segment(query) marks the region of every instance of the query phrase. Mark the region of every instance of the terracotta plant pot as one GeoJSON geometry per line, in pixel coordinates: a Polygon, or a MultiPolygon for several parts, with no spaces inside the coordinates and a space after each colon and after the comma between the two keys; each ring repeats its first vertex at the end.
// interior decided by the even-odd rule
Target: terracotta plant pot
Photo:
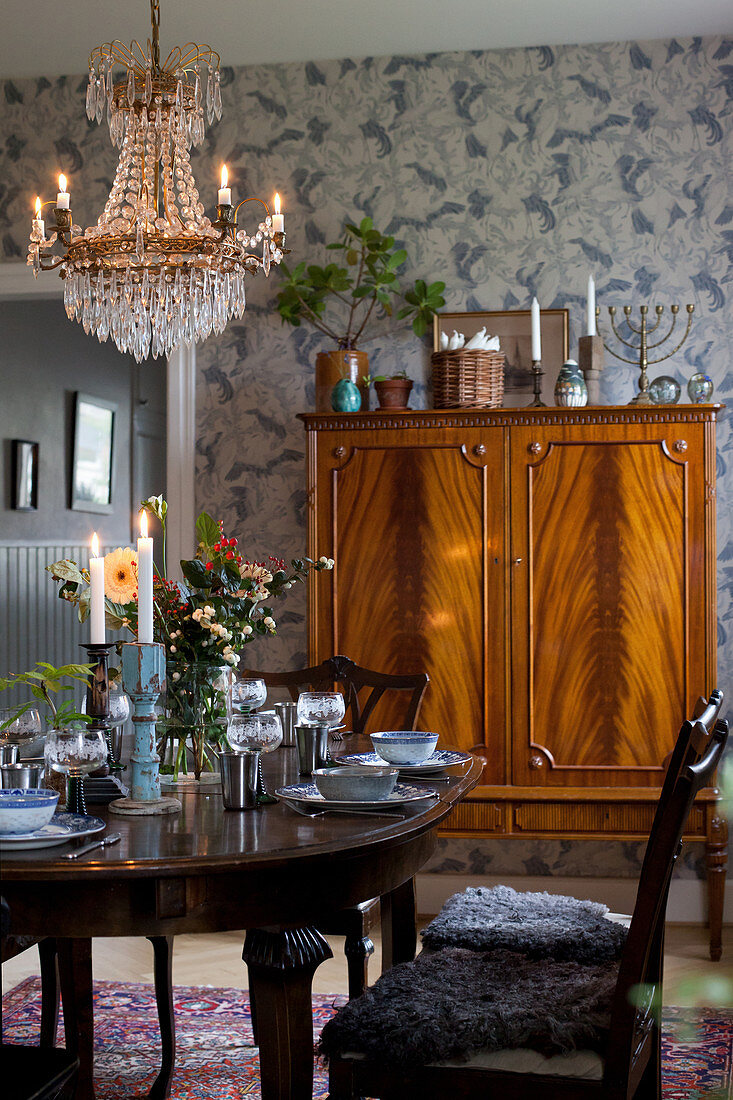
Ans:
{"type": "Polygon", "coordinates": [[[363,379],[369,372],[368,356],[366,352],[355,350],[334,350],[318,353],[316,359],[315,384],[316,391],[315,400],[315,408],[317,412],[332,412],[331,397],[333,388],[340,379],[344,378],[358,385],[361,396],[361,411],[367,411],[369,407],[369,387],[363,384],[363,379]]]}
{"type": "Polygon", "coordinates": [[[413,384],[412,379],[392,378],[381,381],[376,381],[374,384],[379,402],[379,407],[385,409],[402,410],[407,408],[407,404],[413,384]]]}

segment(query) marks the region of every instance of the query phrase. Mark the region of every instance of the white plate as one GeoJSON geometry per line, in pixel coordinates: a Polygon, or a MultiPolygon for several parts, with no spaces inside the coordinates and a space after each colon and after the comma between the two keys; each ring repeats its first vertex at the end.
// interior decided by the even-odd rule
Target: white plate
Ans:
{"type": "Polygon", "coordinates": [[[374,752],[347,755],[334,758],[336,763],[346,766],[351,765],[361,765],[377,767],[391,767],[398,768],[401,773],[416,777],[425,777],[438,774],[449,767],[472,760],[470,754],[458,751],[438,749],[428,759],[416,764],[390,764],[374,752]]]}
{"type": "Polygon", "coordinates": [[[37,849],[60,845],[75,839],[92,835],[101,831],[106,827],[106,823],[98,817],[65,813],[57,813],[47,825],[30,833],[0,835],[0,851],[11,851],[37,849]]]}
{"type": "Polygon", "coordinates": [[[294,784],[280,788],[275,791],[276,796],[283,800],[320,808],[353,809],[375,809],[406,805],[435,799],[435,792],[398,783],[391,794],[386,799],[360,801],[328,800],[322,797],[315,784],[294,784]]]}

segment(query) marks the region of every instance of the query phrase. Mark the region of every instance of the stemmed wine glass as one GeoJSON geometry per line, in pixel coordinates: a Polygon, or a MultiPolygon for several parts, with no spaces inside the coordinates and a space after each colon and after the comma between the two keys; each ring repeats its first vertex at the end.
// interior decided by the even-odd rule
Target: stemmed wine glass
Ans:
{"type": "Polygon", "coordinates": [[[14,744],[19,745],[29,743],[39,737],[42,731],[40,711],[32,706],[16,717],[18,708],[0,708],[0,744],[14,744]]]}
{"type": "Polygon", "coordinates": [[[67,796],[67,813],[87,814],[83,788],[83,776],[101,767],[107,760],[107,743],[102,729],[86,726],[76,725],[67,727],[50,729],[47,734],[44,754],[47,767],[68,777],[67,796]]]}
{"type": "Polygon", "coordinates": [[[231,716],[250,714],[265,703],[267,696],[267,688],[264,680],[260,678],[234,679],[231,686],[230,697],[230,704],[231,716]]]}
{"type": "Polygon", "coordinates": [[[332,728],[340,723],[345,715],[345,705],[342,693],[336,692],[304,692],[299,695],[297,707],[297,714],[300,725],[326,725],[332,728]]]}
{"type": "MultiPolygon", "coordinates": [[[[228,727],[227,735],[230,745],[236,750],[258,749],[262,753],[272,752],[282,743],[283,735],[282,725],[279,716],[273,711],[261,711],[256,714],[244,714],[234,715],[228,727]]],[[[277,801],[267,792],[262,774],[261,757],[258,761],[257,778],[255,793],[259,802],[269,803],[277,801]]]]}

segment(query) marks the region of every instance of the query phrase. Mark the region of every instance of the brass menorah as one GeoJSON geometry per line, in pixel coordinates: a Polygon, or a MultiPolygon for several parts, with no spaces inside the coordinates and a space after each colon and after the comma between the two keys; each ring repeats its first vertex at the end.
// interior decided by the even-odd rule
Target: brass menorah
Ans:
{"type": "MultiPolygon", "coordinates": [[[[639,337],[639,343],[625,339],[620,333],[615,320],[617,311],[616,306],[608,306],[608,312],[613,333],[622,345],[638,353],[638,360],[629,358],[613,350],[602,336],[604,346],[609,353],[619,360],[639,367],[639,393],[632,399],[631,404],[653,404],[649,391],[648,366],[659,363],[671,357],[682,347],[690,331],[694,306],[690,304],[686,305],[687,316],[687,327],[675,347],[665,355],[652,359],[648,357],[648,352],[664,345],[672,336],[680,309],[679,305],[671,305],[672,322],[669,330],[664,337],[651,344],[647,338],[659,328],[665,308],[660,305],[655,306],[656,320],[651,327],[646,326],[649,306],[645,305],[640,306],[640,326],[636,327],[630,320],[632,310],[632,306],[624,306],[623,311],[626,325],[632,334],[639,337]]],[[[600,308],[596,308],[596,317],[600,317],[600,308]]]]}

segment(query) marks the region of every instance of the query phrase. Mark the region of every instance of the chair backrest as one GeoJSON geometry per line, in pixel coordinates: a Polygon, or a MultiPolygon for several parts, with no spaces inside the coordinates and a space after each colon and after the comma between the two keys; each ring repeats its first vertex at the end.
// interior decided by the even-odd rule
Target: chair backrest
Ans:
{"type": "Polygon", "coordinates": [[[424,673],[402,675],[386,674],[358,666],[348,657],[336,655],[315,666],[283,672],[272,672],[248,669],[238,671],[238,677],[261,677],[268,686],[281,686],[287,688],[293,700],[297,700],[299,693],[306,690],[328,690],[338,684],[342,689],[352,732],[356,734],[365,733],[374,710],[385,692],[404,694],[406,705],[401,729],[415,729],[419,708],[429,681],[428,675],[424,673]]]}
{"type": "Polygon", "coordinates": [[[621,958],[613,1005],[604,1076],[605,1087],[631,1096],[648,1060],[656,1034],[663,961],[664,925],[667,901],[674,865],[681,849],[681,840],[694,799],[702,788],[709,785],[723,753],[728,735],[728,722],[717,718],[722,704],[722,695],[716,691],[704,708],[695,708],[700,717],[683,723],[660,796],[644,858],[634,911],[625,948],[621,958]]]}

